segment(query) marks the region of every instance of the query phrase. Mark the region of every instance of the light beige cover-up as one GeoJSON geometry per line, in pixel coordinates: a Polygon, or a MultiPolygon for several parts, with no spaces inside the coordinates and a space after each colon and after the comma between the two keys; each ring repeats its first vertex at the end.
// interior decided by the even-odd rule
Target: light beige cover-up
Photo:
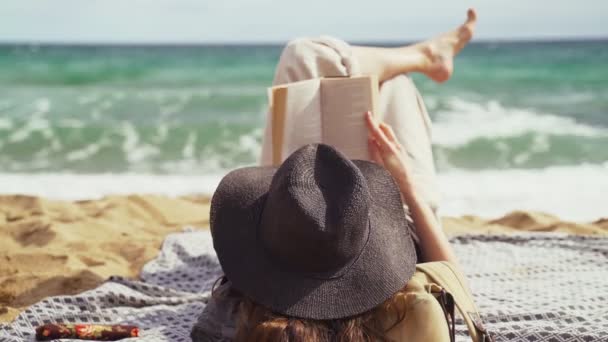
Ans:
{"type": "MultiPolygon", "coordinates": [[[[380,85],[379,106],[380,113],[374,114],[392,127],[397,138],[403,147],[411,165],[417,187],[425,199],[436,212],[438,207],[440,196],[438,188],[431,146],[431,121],[421,96],[411,79],[405,75],[401,75],[384,82],[380,85]]],[[[323,36],[318,38],[302,38],[294,40],[287,44],[282,53],[276,69],[273,85],[295,82],[313,78],[339,76],[355,76],[360,75],[359,66],[348,43],[332,37],[323,36]]],[[[261,165],[272,165],[272,157],[270,120],[267,120],[263,140],[261,159],[261,165]]],[[[361,113],[362,121],[365,113],[361,113]]]]}

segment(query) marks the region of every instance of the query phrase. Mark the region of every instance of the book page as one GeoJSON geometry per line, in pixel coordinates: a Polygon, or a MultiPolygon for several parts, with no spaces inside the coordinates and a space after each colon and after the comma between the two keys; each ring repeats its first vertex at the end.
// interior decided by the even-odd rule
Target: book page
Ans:
{"type": "Polygon", "coordinates": [[[326,79],[322,80],[321,90],[322,104],[321,103],[323,134],[323,142],[335,147],[350,159],[356,159],[371,160],[367,140],[368,132],[364,118],[366,112],[371,111],[375,114],[378,85],[376,77],[364,76],[363,77],[326,79]]]}
{"type": "Polygon", "coordinates": [[[278,165],[292,153],[299,148],[307,144],[322,142],[321,125],[320,102],[320,78],[288,84],[274,88],[272,97],[273,103],[273,149],[280,147],[280,158],[273,158],[273,164],[278,165]]]}

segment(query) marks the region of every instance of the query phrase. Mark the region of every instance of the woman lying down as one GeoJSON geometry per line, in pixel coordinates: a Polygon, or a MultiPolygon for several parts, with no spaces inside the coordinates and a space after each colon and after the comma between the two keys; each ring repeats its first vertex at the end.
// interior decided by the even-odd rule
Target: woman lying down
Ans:
{"type": "MultiPolygon", "coordinates": [[[[467,21],[455,30],[431,40],[414,45],[395,48],[352,46],[335,38],[299,39],[287,45],[277,66],[275,85],[319,77],[373,74],[379,78],[382,124],[369,113],[360,113],[369,130],[369,145],[375,162],[349,159],[330,146],[322,144],[306,145],[292,154],[279,167],[265,166],[236,169],[223,178],[212,199],[210,223],[214,246],[225,275],[215,286],[213,294],[192,333],[193,341],[449,341],[453,339],[453,318],[447,314],[454,303],[434,293],[416,269],[417,264],[444,260],[448,271],[458,273],[457,261],[437,218],[437,189],[430,142],[430,120],[419,93],[405,73],[420,72],[439,82],[447,81],[453,70],[452,58],[471,40],[476,20],[475,12],[469,9],[467,21]]],[[[263,164],[268,164],[269,145],[266,137],[262,154],[263,164]]]]}

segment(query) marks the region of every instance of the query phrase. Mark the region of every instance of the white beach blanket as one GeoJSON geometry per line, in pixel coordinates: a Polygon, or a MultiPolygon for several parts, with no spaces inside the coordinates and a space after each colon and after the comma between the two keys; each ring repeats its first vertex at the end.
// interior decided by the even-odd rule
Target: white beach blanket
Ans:
{"type": "MultiPolygon", "coordinates": [[[[608,239],[547,233],[510,236],[500,235],[470,235],[453,238],[452,242],[470,280],[473,292],[488,329],[494,333],[497,341],[608,341],[608,239]]],[[[210,295],[211,286],[221,274],[208,231],[187,231],[169,235],[163,244],[160,254],[143,268],[140,282],[114,276],[97,288],[74,296],[60,296],[48,298],[28,308],[12,324],[0,324],[0,341],[34,341],[34,328],[45,323],[74,323],[131,324],[139,326],[141,337],[125,340],[154,341],[190,341],[189,334],[210,295]]],[[[464,325],[460,321],[457,341],[466,341],[464,325]]]]}

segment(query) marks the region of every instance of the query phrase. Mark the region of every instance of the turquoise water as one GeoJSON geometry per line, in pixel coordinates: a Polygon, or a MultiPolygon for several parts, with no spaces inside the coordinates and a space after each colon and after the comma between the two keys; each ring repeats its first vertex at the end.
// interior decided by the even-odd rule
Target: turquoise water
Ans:
{"type": "MultiPolygon", "coordinates": [[[[257,163],[266,111],[266,88],[270,85],[281,46],[126,47],[0,46],[0,193],[21,193],[68,199],[97,197],[112,193],[159,193],[173,195],[196,192],[211,193],[226,170],[257,163]]],[[[447,215],[474,214],[493,217],[515,209],[539,210],[576,220],[590,220],[606,215],[605,195],[608,191],[608,41],[547,43],[472,43],[456,58],[456,72],[450,81],[439,86],[420,75],[414,75],[433,120],[433,147],[443,199],[440,208],[447,215]]]]}
{"type": "MultiPolygon", "coordinates": [[[[220,171],[256,162],[265,114],[266,88],[272,82],[273,70],[281,50],[280,46],[121,47],[2,46],[0,50],[0,173],[112,173],[191,174],[220,171]]],[[[439,170],[455,170],[536,169],[559,165],[604,164],[608,158],[608,41],[589,42],[529,43],[473,43],[456,59],[456,74],[447,84],[437,85],[421,76],[415,76],[435,124],[434,147],[439,170]]]]}

